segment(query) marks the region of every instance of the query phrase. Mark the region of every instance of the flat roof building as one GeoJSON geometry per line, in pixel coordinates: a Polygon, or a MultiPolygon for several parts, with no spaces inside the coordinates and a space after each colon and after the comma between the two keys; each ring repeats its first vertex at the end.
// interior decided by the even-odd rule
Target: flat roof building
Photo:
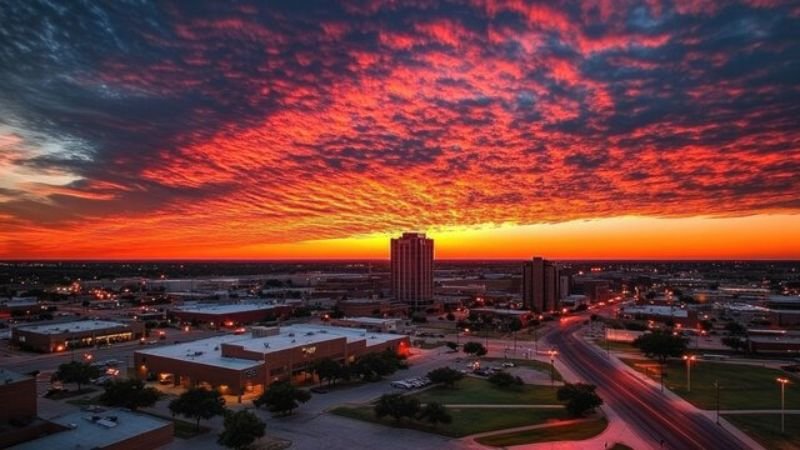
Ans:
{"type": "Polygon", "coordinates": [[[24,420],[33,418],[37,416],[37,398],[36,381],[34,377],[17,373],[6,369],[0,369],[0,405],[5,405],[9,407],[0,408],[0,423],[4,423],[10,420],[24,420]]]}
{"type": "Polygon", "coordinates": [[[119,322],[100,320],[81,320],[66,322],[50,322],[37,324],[16,326],[12,331],[12,342],[24,349],[48,353],[64,351],[74,348],[90,347],[99,344],[108,344],[136,339],[144,336],[144,324],[139,322],[119,322]]]}
{"type": "Polygon", "coordinates": [[[144,414],[121,409],[112,409],[99,412],[90,412],[80,411],[67,414],[50,420],[64,430],[11,447],[16,450],[66,449],[129,450],[149,450],[167,445],[173,441],[173,423],[144,414]]]}
{"type": "Polygon", "coordinates": [[[286,380],[296,381],[311,377],[311,368],[314,362],[320,359],[329,358],[348,364],[360,355],[390,349],[403,354],[408,347],[408,337],[403,335],[368,332],[366,329],[308,325],[291,325],[283,327],[253,327],[250,333],[243,335],[230,334],[176,345],[135,351],[134,358],[137,376],[144,378],[153,375],[183,387],[202,386],[217,389],[223,394],[239,396],[239,402],[244,394],[257,394],[274,382],[286,380]]]}
{"type": "Polygon", "coordinates": [[[404,328],[403,326],[404,320],[399,318],[390,318],[368,317],[361,316],[363,317],[347,317],[339,319],[331,319],[331,324],[337,326],[360,328],[370,331],[381,332],[395,332],[400,331],[404,328]]]}
{"type": "Polygon", "coordinates": [[[241,304],[220,304],[185,306],[172,309],[170,314],[180,320],[186,322],[194,321],[208,324],[212,326],[233,326],[244,325],[267,320],[273,320],[281,316],[289,314],[292,310],[292,306],[261,303],[243,303],[241,304]]]}

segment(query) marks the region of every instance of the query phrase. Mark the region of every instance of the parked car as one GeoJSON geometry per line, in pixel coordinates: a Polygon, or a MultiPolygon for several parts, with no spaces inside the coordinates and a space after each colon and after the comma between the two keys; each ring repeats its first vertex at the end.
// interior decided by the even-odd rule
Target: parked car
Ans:
{"type": "Polygon", "coordinates": [[[504,362],[502,365],[502,367],[507,368],[511,368],[515,367],[515,364],[512,362],[504,362]]]}

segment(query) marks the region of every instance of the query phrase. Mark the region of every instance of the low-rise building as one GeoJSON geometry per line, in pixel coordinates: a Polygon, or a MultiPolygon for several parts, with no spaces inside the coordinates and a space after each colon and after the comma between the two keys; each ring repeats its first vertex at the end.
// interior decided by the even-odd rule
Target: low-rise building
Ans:
{"type": "Polygon", "coordinates": [[[77,411],[49,420],[59,427],[61,431],[11,447],[16,450],[66,449],[129,450],[149,450],[162,447],[172,442],[174,431],[172,421],[163,420],[144,414],[121,409],[112,409],[96,412],[77,411]]]}
{"type": "Polygon", "coordinates": [[[337,308],[349,317],[378,316],[406,316],[408,312],[408,304],[401,302],[393,302],[387,299],[351,299],[337,302],[337,308]]]}
{"type": "Polygon", "coordinates": [[[138,322],[119,322],[100,320],[82,320],[66,322],[51,322],[17,326],[12,331],[12,342],[24,349],[48,353],[64,351],[71,349],[128,341],[142,337],[145,331],[144,323],[138,322]]]}
{"type": "Polygon", "coordinates": [[[253,327],[250,333],[243,335],[232,334],[175,345],[136,351],[133,355],[137,376],[144,378],[155,376],[164,382],[186,387],[201,386],[217,389],[224,394],[241,397],[246,394],[257,394],[274,382],[286,380],[298,381],[312,377],[311,370],[314,361],[329,358],[348,364],[359,356],[388,349],[400,353],[406,353],[409,343],[408,336],[402,335],[370,332],[365,329],[325,326],[303,325],[291,325],[283,327],[253,327]]]}
{"type": "Polygon", "coordinates": [[[253,303],[244,303],[240,304],[219,304],[186,306],[175,308],[169,312],[172,316],[184,322],[197,322],[216,327],[222,326],[229,327],[249,324],[262,321],[273,320],[279,317],[290,314],[292,310],[291,306],[279,304],[253,303]]]}
{"type": "Polygon", "coordinates": [[[331,325],[354,328],[362,328],[369,331],[380,332],[398,332],[404,330],[404,320],[399,318],[387,318],[365,317],[346,317],[339,319],[331,319],[331,325]]]}
{"type": "Polygon", "coordinates": [[[13,420],[28,420],[37,417],[37,400],[36,381],[34,377],[20,374],[6,369],[0,369],[0,405],[5,405],[9,407],[0,408],[0,424],[13,420]]]}
{"type": "Polygon", "coordinates": [[[494,319],[507,320],[519,319],[523,327],[526,327],[535,314],[528,310],[507,309],[495,308],[471,308],[469,311],[471,315],[473,313],[479,316],[486,316],[494,319]]]}

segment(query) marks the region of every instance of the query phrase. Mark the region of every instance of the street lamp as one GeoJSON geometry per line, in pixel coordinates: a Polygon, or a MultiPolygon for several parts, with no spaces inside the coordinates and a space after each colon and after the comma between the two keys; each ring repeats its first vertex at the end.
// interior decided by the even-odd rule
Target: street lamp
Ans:
{"type": "Polygon", "coordinates": [[[687,375],[687,392],[691,392],[691,365],[695,360],[696,362],[696,356],[694,355],[684,355],[682,360],[686,361],[687,375]]]}
{"type": "Polygon", "coordinates": [[[554,349],[550,349],[547,353],[548,354],[550,358],[551,370],[551,385],[553,385],[555,376],[554,373],[554,361],[557,354],[558,356],[558,351],[554,349]]]}
{"type": "Polygon", "coordinates": [[[785,387],[789,380],[781,377],[777,379],[781,386],[781,433],[785,433],[785,387]]]}

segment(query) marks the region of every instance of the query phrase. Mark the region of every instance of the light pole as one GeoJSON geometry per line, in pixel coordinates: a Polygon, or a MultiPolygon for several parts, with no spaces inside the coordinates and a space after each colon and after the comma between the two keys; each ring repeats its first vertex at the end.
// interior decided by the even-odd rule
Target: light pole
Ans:
{"type": "Polygon", "coordinates": [[[685,362],[686,360],[687,376],[687,392],[691,392],[691,366],[694,361],[696,361],[696,356],[694,355],[684,355],[683,358],[685,362]]]}
{"type": "Polygon", "coordinates": [[[719,420],[720,414],[720,387],[721,387],[717,379],[716,378],[713,384],[715,388],[715,394],[716,402],[715,400],[716,408],[716,424],[718,425],[720,424],[719,420]]]}
{"type": "Polygon", "coordinates": [[[558,353],[558,351],[554,349],[551,349],[547,352],[550,358],[551,372],[551,386],[554,385],[554,363],[555,357],[558,353]]]}
{"type": "Polygon", "coordinates": [[[780,384],[781,388],[781,433],[785,433],[785,385],[790,381],[786,378],[777,378],[777,380],[780,384]]]}

